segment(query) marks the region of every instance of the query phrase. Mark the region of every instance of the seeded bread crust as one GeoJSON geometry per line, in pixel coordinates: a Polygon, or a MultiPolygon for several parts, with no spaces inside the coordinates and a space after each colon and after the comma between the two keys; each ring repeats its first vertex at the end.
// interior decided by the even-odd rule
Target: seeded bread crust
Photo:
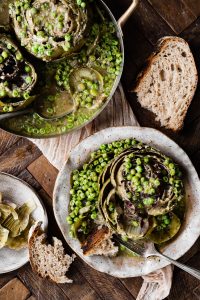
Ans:
{"type": "Polygon", "coordinates": [[[74,259],[75,256],[70,257],[69,255],[65,254],[63,246],[61,241],[54,237],[53,238],[53,245],[47,244],[46,239],[46,235],[41,229],[41,223],[38,223],[30,236],[28,245],[29,247],[29,253],[30,263],[32,268],[40,277],[49,279],[56,283],[72,283],[72,280],[66,277],[66,273],[74,259]]]}
{"type": "MultiPolygon", "coordinates": [[[[177,37],[165,37],[159,40],[155,52],[148,58],[146,67],[144,69],[138,76],[133,92],[137,92],[138,101],[141,105],[143,107],[153,112],[156,116],[156,120],[160,122],[162,127],[163,126],[174,131],[180,131],[184,124],[184,120],[188,109],[195,93],[198,81],[197,71],[194,59],[187,42],[181,38],[177,37]],[[167,72],[162,70],[162,68],[158,69],[158,66],[164,64],[163,60],[165,59],[163,55],[169,51],[170,48],[171,54],[171,60],[182,62],[184,61],[186,68],[187,67],[186,62],[190,67],[190,71],[186,76],[190,80],[186,98],[180,99],[180,94],[178,94],[179,88],[181,93],[181,88],[178,84],[183,81],[180,76],[184,75],[176,70],[172,70],[171,68],[174,63],[170,66],[166,67],[170,70],[167,72]],[[170,99],[165,99],[167,94],[162,92],[169,90],[169,86],[176,87],[177,84],[177,93],[172,94],[170,99]],[[149,81],[149,77],[153,75],[154,69],[156,66],[157,84],[155,88],[155,82],[151,85],[147,86],[147,82],[149,81]],[[160,95],[156,89],[160,80],[163,90],[160,95]],[[179,57],[173,53],[179,48],[182,49],[179,57]],[[170,76],[176,80],[178,78],[180,82],[170,81],[170,76]],[[152,94],[156,96],[150,101],[151,94],[152,94]],[[178,100],[180,104],[180,107],[175,106],[178,100]],[[160,114],[162,110],[167,113],[160,114]],[[167,78],[162,78],[165,74],[167,78]],[[151,93],[148,97],[147,93],[151,93]],[[170,110],[166,109],[170,106],[170,110]],[[167,101],[160,101],[163,99],[167,101]],[[182,50],[182,56],[180,55],[182,50]]],[[[169,64],[169,62],[166,57],[166,64],[169,64]]],[[[188,83],[185,79],[184,86],[188,83]]],[[[185,88],[183,85],[182,89],[185,88]]]]}

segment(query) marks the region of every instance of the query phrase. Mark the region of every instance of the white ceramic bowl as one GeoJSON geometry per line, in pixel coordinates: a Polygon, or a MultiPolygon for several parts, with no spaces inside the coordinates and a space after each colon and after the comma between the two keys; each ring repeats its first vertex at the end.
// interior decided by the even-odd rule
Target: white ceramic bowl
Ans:
{"type": "Polygon", "coordinates": [[[113,127],[98,132],[79,143],[72,151],[67,161],[58,175],[54,191],[54,213],[58,224],[67,242],[76,253],[87,263],[92,267],[99,271],[107,273],[116,277],[133,277],[147,274],[165,266],[169,264],[165,259],[137,259],[133,257],[119,257],[111,258],[100,256],[96,256],[88,257],[83,255],[79,242],[69,236],[69,226],[66,221],[66,217],[68,214],[68,209],[70,198],[70,178],[72,170],[79,168],[87,161],[91,152],[97,150],[101,144],[128,138],[134,138],[157,148],[165,154],[173,158],[185,171],[185,185],[187,202],[186,215],[180,231],[176,239],[164,248],[164,253],[174,259],[178,259],[190,249],[200,235],[200,182],[196,171],[187,155],[176,143],[160,132],[154,129],[135,127],[113,127]]]}
{"type": "MultiPolygon", "coordinates": [[[[4,198],[14,203],[18,206],[22,205],[26,202],[33,202],[36,204],[36,208],[31,215],[35,221],[43,221],[43,229],[45,229],[48,223],[46,211],[40,199],[33,189],[29,185],[23,181],[9,174],[4,173],[0,173],[0,192],[2,192],[4,198]]],[[[0,274],[6,273],[17,269],[21,267],[29,261],[28,249],[26,248],[19,250],[13,250],[6,247],[0,249],[0,274]]]]}

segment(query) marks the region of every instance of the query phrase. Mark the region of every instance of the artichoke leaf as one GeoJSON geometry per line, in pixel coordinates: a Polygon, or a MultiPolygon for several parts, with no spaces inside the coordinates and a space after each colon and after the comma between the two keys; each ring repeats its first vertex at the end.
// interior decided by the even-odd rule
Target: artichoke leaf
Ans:
{"type": "Polygon", "coordinates": [[[2,226],[0,224],[0,249],[4,247],[6,244],[7,238],[8,240],[9,231],[10,230],[8,230],[2,226]]]}
{"type": "Polygon", "coordinates": [[[18,215],[18,219],[16,221],[11,214],[8,218],[1,224],[10,231],[10,237],[15,237],[21,234],[22,231],[25,230],[25,229],[29,223],[30,214],[34,211],[36,207],[34,203],[26,203],[24,204],[16,210],[16,211],[18,215]]]}
{"type": "Polygon", "coordinates": [[[19,250],[23,248],[27,247],[28,239],[28,237],[30,229],[34,223],[34,221],[31,217],[28,226],[24,229],[26,230],[22,231],[20,235],[16,237],[14,237],[8,236],[8,238],[6,242],[6,246],[11,249],[15,250],[19,250]]]}
{"type": "Polygon", "coordinates": [[[7,218],[7,217],[11,215],[14,220],[17,220],[18,219],[18,215],[14,208],[11,205],[3,203],[0,203],[0,214],[1,212],[0,219],[0,224],[2,224],[7,218]]]}

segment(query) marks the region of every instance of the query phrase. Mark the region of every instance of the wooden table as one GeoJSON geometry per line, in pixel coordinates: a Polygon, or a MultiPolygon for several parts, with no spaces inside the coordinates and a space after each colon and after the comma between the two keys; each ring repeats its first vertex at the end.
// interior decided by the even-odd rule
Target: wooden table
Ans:
{"type": "MultiPolygon", "coordinates": [[[[126,60],[123,78],[123,84],[129,101],[141,125],[152,127],[158,127],[149,113],[141,109],[137,103],[135,96],[128,92],[131,88],[139,71],[159,38],[166,35],[178,35],[186,39],[190,44],[199,69],[200,67],[200,0],[142,0],[135,13],[124,28],[124,33],[126,60]]],[[[74,280],[73,284],[56,285],[41,279],[32,272],[29,264],[12,273],[0,276],[0,300],[23,300],[27,299],[56,300],[68,299],[73,300],[97,300],[101,299],[110,300],[128,300],[135,299],[142,283],[142,278],[126,279],[118,279],[95,271],[78,258],[71,267],[70,276],[74,280]]],[[[57,170],[52,166],[32,143],[25,139],[0,131],[0,171],[11,173],[23,179],[33,186],[42,198],[48,211],[50,233],[57,236],[63,240],[62,236],[54,219],[52,207],[52,195],[54,183],[57,175],[57,170]]],[[[164,131],[180,145],[184,148],[191,158],[198,172],[200,172],[200,88],[198,90],[187,115],[183,131],[179,135],[164,131]]],[[[200,282],[182,271],[175,268],[172,288],[169,300],[180,300],[200,299],[200,282]]],[[[182,260],[192,266],[200,269],[200,239],[182,260]]],[[[130,0],[106,0],[117,18],[124,11],[130,0]]],[[[64,241],[67,252],[72,252],[64,241]]]]}

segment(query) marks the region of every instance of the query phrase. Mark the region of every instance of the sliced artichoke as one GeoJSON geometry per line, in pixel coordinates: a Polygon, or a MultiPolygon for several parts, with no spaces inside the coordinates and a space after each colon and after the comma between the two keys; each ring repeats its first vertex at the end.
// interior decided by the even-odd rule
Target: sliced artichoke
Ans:
{"type": "Polygon", "coordinates": [[[35,98],[29,95],[32,90],[37,80],[37,76],[33,66],[28,62],[24,59],[22,54],[18,48],[8,36],[0,33],[0,112],[7,112],[23,108],[31,103],[35,98]]]}
{"type": "Polygon", "coordinates": [[[20,235],[16,237],[14,237],[8,236],[8,238],[6,242],[6,246],[10,248],[11,249],[15,250],[19,250],[26,247],[28,242],[28,237],[30,228],[31,228],[34,223],[34,221],[31,217],[28,226],[24,229],[26,230],[22,231],[20,235]]]}
{"type": "Polygon", "coordinates": [[[2,226],[0,224],[0,249],[4,247],[6,244],[8,238],[9,232],[9,230],[8,230],[2,226]]]}
{"type": "Polygon", "coordinates": [[[16,221],[12,215],[10,215],[2,224],[3,226],[10,231],[10,237],[16,237],[20,235],[22,231],[24,231],[28,225],[29,223],[30,215],[34,210],[36,208],[35,204],[31,203],[26,203],[24,204],[16,210],[16,211],[18,215],[18,219],[16,221]]]}
{"type": "Polygon", "coordinates": [[[6,220],[8,216],[12,215],[13,219],[16,220],[18,219],[18,215],[14,208],[8,204],[6,204],[0,203],[0,224],[1,224],[6,220]]]}
{"type": "Polygon", "coordinates": [[[12,19],[15,32],[22,45],[26,47],[27,50],[35,56],[45,61],[50,61],[70,55],[75,53],[83,46],[90,27],[91,17],[90,11],[86,4],[85,6],[76,4],[79,2],[72,0],[60,0],[56,1],[48,0],[23,0],[21,1],[14,1],[14,4],[10,5],[10,15],[12,19]]]}

